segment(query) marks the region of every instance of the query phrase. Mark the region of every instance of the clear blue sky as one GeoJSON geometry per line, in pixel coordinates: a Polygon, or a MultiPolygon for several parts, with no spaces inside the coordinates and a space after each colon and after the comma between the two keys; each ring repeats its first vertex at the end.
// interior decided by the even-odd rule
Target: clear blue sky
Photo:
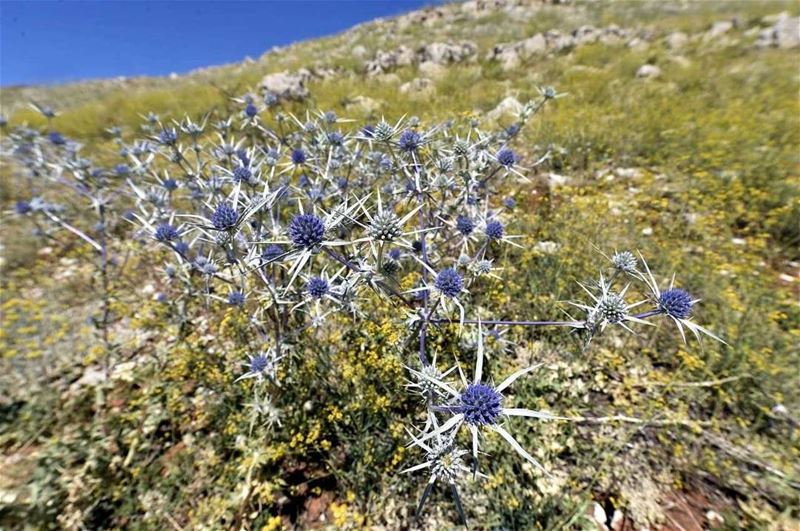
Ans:
{"type": "Polygon", "coordinates": [[[246,56],[257,57],[274,45],[281,45],[342,31],[360,22],[404,12],[438,2],[434,0],[206,1],[34,1],[0,0],[0,85],[54,83],[90,78],[143,75],[166,75],[172,72],[183,72],[199,67],[242,60],[246,56]]]}

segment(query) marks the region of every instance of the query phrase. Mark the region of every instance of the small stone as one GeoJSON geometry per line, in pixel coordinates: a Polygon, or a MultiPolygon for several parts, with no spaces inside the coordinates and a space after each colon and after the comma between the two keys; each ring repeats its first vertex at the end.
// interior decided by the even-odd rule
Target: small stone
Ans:
{"type": "Polygon", "coordinates": [[[714,23],[710,29],[709,29],[702,38],[706,41],[716,38],[724,34],[733,29],[734,25],[732,21],[719,21],[714,23]]]}
{"type": "Polygon", "coordinates": [[[650,236],[654,233],[653,228],[649,227],[645,227],[647,228],[642,229],[641,234],[646,236],[650,236]]]}
{"type": "Polygon", "coordinates": [[[430,79],[424,78],[417,78],[399,86],[399,92],[404,94],[425,95],[432,95],[435,91],[434,83],[430,79]]]}
{"type": "Polygon", "coordinates": [[[497,120],[503,117],[512,116],[516,117],[521,111],[523,107],[521,103],[515,98],[511,96],[508,96],[501,101],[495,108],[487,113],[487,118],[490,120],[497,120]]]}
{"type": "Polygon", "coordinates": [[[649,64],[642,65],[637,71],[636,74],[636,78],[650,79],[658,77],[661,75],[661,70],[658,66],[649,64]]]}
{"type": "Polygon", "coordinates": [[[718,513],[712,510],[708,510],[705,515],[711,527],[715,527],[724,524],[724,518],[718,513]]]}
{"type": "Polygon", "coordinates": [[[665,43],[668,48],[674,50],[682,48],[688,43],[688,37],[685,33],[681,32],[674,32],[665,37],[665,43]]]}

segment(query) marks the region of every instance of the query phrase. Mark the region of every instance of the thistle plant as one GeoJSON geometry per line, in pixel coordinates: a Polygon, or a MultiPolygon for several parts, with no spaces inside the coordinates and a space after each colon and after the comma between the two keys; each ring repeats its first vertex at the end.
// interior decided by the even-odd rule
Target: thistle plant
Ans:
{"type": "MultiPolygon", "coordinates": [[[[566,302],[581,315],[564,320],[512,320],[485,318],[503,313],[481,301],[482,278],[506,279],[508,252],[525,245],[525,235],[516,234],[507,189],[528,180],[527,174],[548,160],[548,153],[535,153],[529,162],[513,145],[524,125],[559,95],[549,87],[522,108],[513,125],[491,133],[474,121],[427,124],[415,117],[355,126],[331,112],[307,112],[304,117],[286,113],[267,94],[263,99],[250,94],[237,98],[231,115],[167,122],[154,115],[146,116],[141,138],[115,138],[120,154],[111,171],[95,171],[95,164],[80,157],[78,147],[62,136],[18,129],[3,146],[41,189],[41,178],[58,182],[89,202],[100,226],[92,237],[65,221],[59,208],[36,196],[17,204],[13,215],[32,219],[49,238],[56,226],[79,236],[100,254],[99,271],[108,293],[110,227],[123,223],[143,243],[142,252],[164,257],[168,280],[164,300],[197,301],[180,306],[182,324],[221,305],[249,330],[246,359],[229,369],[239,387],[251,395],[250,409],[259,424],[280,430],[280,400],[298,363],[295,348],[304,334],[331,333],[344,321],[355,329],[365,320],[384,319],[403,325],[405,333],[398,345],[385,345],[399,354],[408,369],[408,392],[417,396],[421,415],[406,419],[412,447],[422,453],[422,463],[405,468],[407,473],[425,471],[430,475],[417,509],[419,515],[437,480],[449,485],[462,521],[467,521],[458,493],[459,483],[486,477],[492,465],[479,460],[482,439],[488,431],[498,434],[516,454],[546,475],[548,470],[509,431],[505,422],[512,417],[558,422],[576,419],[525,407],[506,394],[515,381],[544,367],[541,362],[513,371],[498,383],[488,377],[490,364],[501,364],[518,345],[502,337],[508,327],[556,327],[581,337],[585,345],[614,327],[635,334],[656,319],[669,319],[686,341],[684,330],[722,340],[690,319],[697,300],[672,282],[663,291],[645,260],[628,251],[616,252],[599,268],[597,280],[580,283],[585,299],[566,302]],[[428,335],[454,329],[467,345],[451,369],[441,370],[428,335]],[[473,374],[467,379],[460,365],[474,354],[473,374]],[[489,358],[485,344],[487,333],[500,345],[489,358]],[[126,214],[109,215],[110,203],[126,214]]],[[[99,326],[110,351],[110,310],[107,302],[99,326]]]]}

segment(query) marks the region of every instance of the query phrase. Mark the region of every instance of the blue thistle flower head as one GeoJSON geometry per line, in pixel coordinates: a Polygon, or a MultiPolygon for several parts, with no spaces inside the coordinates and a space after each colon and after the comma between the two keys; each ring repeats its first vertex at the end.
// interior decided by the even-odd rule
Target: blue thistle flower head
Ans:
{"type": "Polygon", "coordinates": [[[48,134],[48,139],[52,144],[57,145],[62,145],[66,144],[66,140],[60,132],[53,131],[48,134]]]}
{"type": "Polygon", "coordinates": [[[504,232],[504,227],[502,223],[498,220],[493,219],[486,222],[485,233],[487,237],[491,240],[498,240],[503,238],[504,232]]]}
{"type": "Polygon", "coordinates": [[[366,138],[374,138],[375,132],[375,126],[371,124],[366,124],[361,130],[362,135],[366,138]]]}
{"type": "Polygon", "coordinates": [[[502,149],[497,153],[496,158],[499,164],[507,168],[511,167],[517,162],[518,158],[516,154],[512,150],[508,149],[502,149]]]}
{"type": "Polygon", "coordinates": [[[348,179],[345,177],[338,177],[336,180],[336,184],[339,189],[343,190],[347,189],[348,185],[348,179]]]}
{"type": "Polygon", "coordinates": [[[264,104],[269,107],[271,107],[275,105],[279,102],[279,98],[278,97],[275,93],[271,92],[267,92],[264,97],[264,104]]]}
{"type": "Polygon", "coordinates": [[[310,248],[319,244],[324,240],[325,232],[325,228],[324,224],[320,218],[312,214],[301,214],[295,216],[290,223],[288,231],[291,240],[296,246],[304,248],[310,248]]]}
{"type": "Polygon", "coordinates": [[[417,150],[421,145],[421,139],[420,134],[412,130],[406,129],[400,136],[398,142],[400,149],[406,152],[412,152],[417,150]]]}
{"type": "Polygon", "coordinates": [[[658,300],[658,306],[661,311],[672,317],[679,319],[684,319],[689,317],[691,313],[693,302],[691,295],[683,289],[677,288],[672,288],[662,292],[658,300]]]}
{"type": "Polygon", "coordinates": [[[236,155],[239,160],[240,160],[241,164],[245,166],[249,166],[251,161],[246,150],[244,149],[240,149],[236,151],[236,155]]]}
{"type": "Polygon", "coordinates": [[[507,136],[514,136],[520,131],[521,127],[519,124],[515,123],[508,126],[505,130],[505,132],[507,136]]]}
{"type": "Polygon", "coordinates": [[[464,415],[465,422],[473,426],[495,425],[498,419],[502,411],[502,404],[503,396],[492,387],[482,383],[474,383],[467,386],[460,396],[456,410],[460,413],[464,415]]]}
{"type": "Polygon", "coordinates": [[[15,209],[16,213],[20,215],[24,215],[29,213],[33,210],[29,202],[22,200],[16,201],[15,209]]]}
{"type": "Polygon", "coordinates": [[[463,215],[459,215],[456,220],[456,227],[459,232],[465,236],[469,235],[474,231],[475,225],[472,219],[468,217],[463,215]]]}
{"type": "Polygon", "coordinates": [[[302,165],[307,161],[305,151],[299,148],[297,148],[292,150],[291,155],[291,159],[293,164],[298,165],[302,165]]]}
{"type": "Polygon", "coordinates": [[[211,216],[211,221],[214,227],[219,230],[226,230],[236,225],[239,216],[237,211],[227,203],[220,203],[211,216]]]}
{"type": "Polygon", "coordinates": [[[132,222],[136,219],[133,211],[131,210],[126,210],[122,215],[121,217],[126,221],[132,222]]]}
{"type": "Polygon", "coordinates": [[[446,268],[438,273],[434,283],[435,287],[445,296],[453,298],[457,297],[461,292],[463,285],[463,280],[460,274],[453,268],[446,268]]]}
{"type": "Polygon", "coordinates": [[[307,290],[310,296],[315,299],[320,299],[327,294],[329,290],[329,286],[328,282],[324,279],[319,277],[314,277],[309,280],[307,286],[307,290]]]}
{"type": "Polygon", "coordinates": [[[121,163],[117,164],[114,168],[116,175],[121,177],[124,176],[128,175],[130,172],[130,168],[127,164],[121,163]]]}
{"type": "Polygon", "coordinates": [[[164,188],[169,191],[173,191],[177,189],[178,187],[178,183],[175,179],[171,178],[166,178],[162,183],[163,188],[164,188]]]}
{"type": "Polygon", "coordinates": [[[156,227],[155,234],[155,238],[159,241],[164,242],[168,242],[178,238],[179,236],[178,232],[171,224],[167,223],[161,223],[156,227]]]}
{"type": "Polygon", "coordinates": [[[254,103],[250,102],[245,106],[244,113],[248,118],[253,118],[258,115],[258,109],[256,105],[254,103]]]}
{"type": "Polygon", "coordinates": [[[174,246],[175,251],[179,253],[180,255],[185,256],[189,253],[190,248],[189,244],[183,241],[178,241],[174,246]]]}
{"type": "Polygon", "coordinates": [[[259,374],[265,371],[268,367],[270,363],[268,358],[263,354],[259,354],[251,358],[249,368],[251,373],[259,374]]]}
{"type": "Polygon", "coordinates": [[[323,116],[323,120],[327,122],[328,123],[335,123],[337,120],[337,116],[335,112],[331,111],[326,111],[323,116]]]}
{"type": "Polygon", "coordinates": [[[165,145],[172,145],[176,144],[177,140],[177,133],[175,129],[165,128],[160,133],[158,138],[159,142],[165,145]]]}
{"type": "Polygon", "coordinates": [[[516,204],[516,200],[512,197],[507,197],[502,200],[503,205],[508,209],[511,210],[515,208],[517,203],[516,204]]]}
{"type": "Polygon", "coordinates": [[[276,260],[281,257],[284,253],[283,249],[279,245],[275,244],[271,244],[264,249],[261,255],[261,258],[266,261],[269,262],[276,260]]]}
{"type": "Polygon", "coordinates": [[[249,168],[244,165],[241,165],[236,167],[233,171],[233,177],[235,181],[240,182],[248,182],[252,176],[252,172],[249,168]]]}
{"type": "Polygon", "coordinates": [[[471,206],[477,205],[478,201],[478,198],[474,195],[468,195],[467,200],[467,204],[471,206]]]}
{"type": "Polygon", "coordinates": [[[229,305],[239,307],[243,306],[245,302],[245,295],[240,291],[233,291],[229,293],[227,301],[229,305]]]}
{"type": "Polygon", "coordinates": [[[341,146],[344,142],[344,135],[340,132],[335,131],[328,133],[327,137],[330,144],[337,146],[341,146]]]}
{"type": "Polygon", "coordinates": [[[394,249],[389,250],[388,254],[387,254],[390,259],[396,261],[400,259],[401,257],[401,250],[397,248],[392,248],[394,249]]]}

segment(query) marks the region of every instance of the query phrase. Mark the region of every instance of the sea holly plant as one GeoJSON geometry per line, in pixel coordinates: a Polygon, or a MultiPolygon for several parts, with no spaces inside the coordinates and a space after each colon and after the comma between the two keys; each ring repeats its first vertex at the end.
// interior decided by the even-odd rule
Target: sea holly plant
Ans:
{"type": "Polygon", "coordinates": [[[364,321],[389,321],[405,329],[402,339],[385,350],[396,350],[408,368],[408,391],[418,396],[420,415],[406,419],[411,447],[424,453],[423,461],[404,470],[430,474],[417,509],[418,516],[437,481],[445,483],[452,492],[461,520],[467,522],[458,493],[459,483],[487,477],[491,466],[479,457],[485,434],[496,433],[516,454],[547,475],[547,467],[532,456],[509,431],[506,421],[512,417],[557,422],[577,419],[531,408],[507,395],[514,382],[544,367],[541,362],[511,372],[498,382],[487,377],[489,363],[504,364],[517,345],[502,336],[509,327],[561,327],[589,342],[614,328],[637,334],[658,318],[675,322],[685,342],[685,329],[722,341],[690,318],[697,300],[672,282],[663,291],[644,259],[628,251],[615,252],[594,281],[578,283],[586,296],[567,305],[581,314],[568,320],[512,320],[484,318],[503,311],[488,306],[481,294],[486,276],[503,281],[511,269],[507,261],[526,239],[515,231],[515,203],[506,192],[529,181],[528,174],[548,161],[548,152],[525,155],[515,143],[523,126],[560,94],[547,87],[523,107],[514,122],[496,131],[484,130],[477,119],[427,124],[415,116],[358,125],[331,112],[308,112],[299,117],[287,112],[267,94],[263,101],[252,94],[233,99],[233,113],[163,122],[154,114],[146,115],[139,137],[124,137],[117,128],[109,129],[119,151],[111,169],[99,169],[62,136],[18,128],[2,144],[32,181],[61,180],[78,197],[87,198],[103,225],[94,237],[66,222],[57,207],[38,196],[18,203],[12,215],[30,218],[49,236],[55,226],[73,233],[99,252],[106,263],[109,220],[118,221],[141,243],[143,252],[163,259],[167,282],[161,299],[172,302],[183,328],[198,316],[221,308],[243,331],[236,346],[247,352],[230,365],[231,385],[250,394],[251,429],[280,430],[282,398],[298,365],[298,346],[307,333],[329,333],[345,322],[357,330],[364,321]],[[439,352],[428,339],[431,332],[456,328],[460,352],[451,369],[441,370],[439,352]],[[488,356],[485,342],[487,334],[503,345],[488,356]],[[460,362],[474,359],[473,371],[467,379],[460,362]],[[106,214],[111,204],[123,214],[106,214]]]}

